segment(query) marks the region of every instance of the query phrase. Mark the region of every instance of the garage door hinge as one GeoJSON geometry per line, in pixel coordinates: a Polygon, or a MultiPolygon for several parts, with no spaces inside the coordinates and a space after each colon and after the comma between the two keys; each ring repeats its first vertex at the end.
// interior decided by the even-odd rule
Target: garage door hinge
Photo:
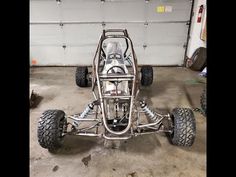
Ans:
{"type": "Polygon", "coordinates": [[[62,49],[66,49],[66,45],[61,46],[64,48],[62,49]]]}
{"type": "Polygon", "coordinates": [[[106,24],[105,22],[102,22],[102,27],[105,28],[106,24]]]}
{"type": "Polygon", "coordinates": [[[147,44],[143,44],[143,48],[146,49],[147,48],[147,44]]]}
{"type": "Polygon", "coordinates": [[[190,21],[188,21],[187,20],[186,25],[190,25],[190,21]]]}

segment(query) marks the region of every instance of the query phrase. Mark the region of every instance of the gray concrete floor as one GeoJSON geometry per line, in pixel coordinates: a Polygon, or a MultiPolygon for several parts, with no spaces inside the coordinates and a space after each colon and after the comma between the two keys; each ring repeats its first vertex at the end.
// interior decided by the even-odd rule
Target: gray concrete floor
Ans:
{"type": "MultiPolygon", "coordinates": [[[[206,176],[206,118],[196,111],[195,113],[197,133],[194,145],[189,148],[178,147],[170,144],[165,135],[146,135],[133,138],[122,144],[119,149],[105,148],[102,139],[73,136],[69,136],[65,138],[64,145],[57,154],[51,154],[45,149],[41,148],[37,141],[37,122],[42,112],[48,109],[62,109],[68,114],[80,113],[93,98],[90,88],[78,88],[75,84],[74,77],[75,67],[42,67],[38,68],[31,68],[30,77],[30,89],[33,89],[44,98],[36,108],[30,110],[30,176],[33,177],[128,177],[157,177],[161,176],[176,177],[202,177],[206,176]],[[86,167],[83,161],[90,155],[91,159],[86,167]]],[[[200,108],[199,98],[203,88],[205,80],[199,78],[198,73],[181,67],[154,67],[154,81],[151,87],[141,89],[141,96],[144,96],[147,101],[152,108],[157,108],[161,110],[170,110],[176,107],[181,107],[200,108]]]]}

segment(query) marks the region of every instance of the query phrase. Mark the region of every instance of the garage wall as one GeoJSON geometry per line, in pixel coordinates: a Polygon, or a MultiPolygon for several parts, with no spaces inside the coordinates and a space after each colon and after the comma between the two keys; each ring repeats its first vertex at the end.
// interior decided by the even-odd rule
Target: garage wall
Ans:
{"type": "Polygon", "coordinates": [[[182,65],[184,61],[185,48],[184,45],[186,45],[188,28],[187,22],[189,21],[192,1],[188,0],[152,0],[148,1],[142,0],[107,0],[103,3],[99,0],[61,0],[61,4],[57,4],[55,0],[30,0],[30,65],[59,65],[63,66],[78,65],[91,65],[92,61],[97,45],[100,36],[103,29],[114,28],[126,28],[134,44],[139,64],[166,65],[182,65]]]}
{"type": "Polygon", "coordinates": [[[187,57],[190,58],[191,58],[195,50],[200,47],[206,47],[206,41],[201,40],[200,35],[201,37],[201,32],[203,28],[203,26],[206,20],[207,15],[206,12],[207,12],[206,8],[207,8],[206,4],[206,0],[195,0],[194,4],[192,20],[191,24],[190,35],[189,42],[187,50],[187,57]],[[201,23],[197,23],[198,13],[199,9],[201,5],[204,5],[204,9],[201,23]]]}

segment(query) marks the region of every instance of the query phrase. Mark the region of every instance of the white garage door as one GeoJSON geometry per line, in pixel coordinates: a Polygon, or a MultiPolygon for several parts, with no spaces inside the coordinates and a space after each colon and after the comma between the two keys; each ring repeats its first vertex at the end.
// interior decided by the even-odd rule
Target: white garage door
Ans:
{"type": "Polygon", "coordinates": [[[134,44],[139,64],[166,65],[182,65],[184,60],[185,49],[184,45],[186,45],[192,1],[188,0],[152,0],[148,1],[142,0],[107,0],[103,3],[99,0],[61,0],[60,5],[54,0],[30,0],[30,63],[36,65],[91,65],[100,35],[103,29],[114,28],[126,28],[134,44]]]}

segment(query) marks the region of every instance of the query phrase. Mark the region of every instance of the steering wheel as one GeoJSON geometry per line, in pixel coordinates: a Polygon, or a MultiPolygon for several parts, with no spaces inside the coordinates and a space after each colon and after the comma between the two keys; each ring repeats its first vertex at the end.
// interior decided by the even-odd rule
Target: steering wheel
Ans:
{"type": "MultiPolygon", "coordinates": [[[[107,74],[109,74],[109,71],[113,71],[113,73],[121,74],[125,74],[125,71],[122,67],[118,66],[112,66],[109,70],[108,68],[107,74]],[[122,72],[116,72],[115,73],[114,68],[118,68],[121,69],[122,72]]],[[[123,82],[121,81],[109,81],[114,84],[117,83],[117,84],[123,82]]]]}
{"type": "Polygon", "coordinates": [[[125,74],[125,71],[122,67],[118,66],[113,66],[109,69],[108,69],[107,73],[108,75],[111,70],[112,72],[112,73],[125,74]],[[114,68],[118,68],[122,70],[122,72],[115,72],[114,68]]]}

